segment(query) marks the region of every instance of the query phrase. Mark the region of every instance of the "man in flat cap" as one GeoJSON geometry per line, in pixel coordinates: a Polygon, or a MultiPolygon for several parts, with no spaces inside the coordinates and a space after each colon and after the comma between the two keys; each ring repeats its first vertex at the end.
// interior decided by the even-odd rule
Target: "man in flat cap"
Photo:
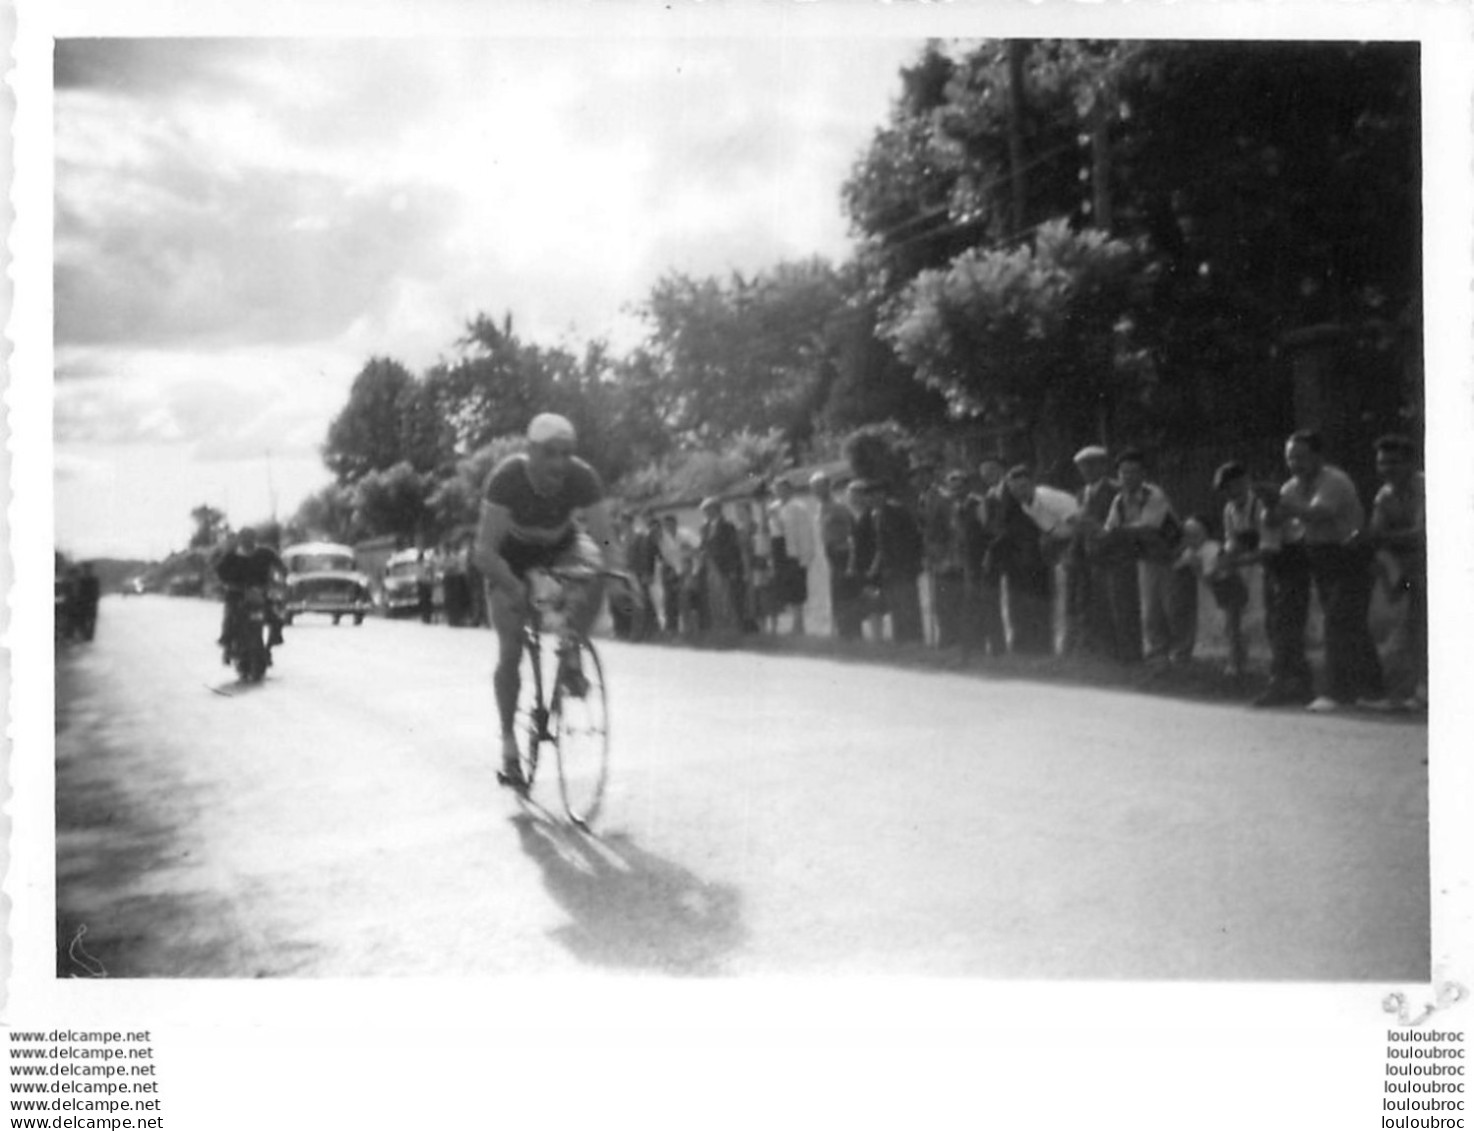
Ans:
{"type": "MultiPolygon", "coordinates": [[[[579,569],[610,568],[612,533],[602,480],[593,468],[574,454],[577,440],[573,424],[562,416],[545,412],[534,417],[527,431],[528,451],[507,457],[490,473],[483,497],[475,548],[475,560],[486,577],[488,606],[499,645],[494,685],[502,732],[503,780],[514,787],[522,785],[515,728],[524,624],[531,612],[526,574],[533,568],[579,569]]],[[[604,585],[597,577],[570,594],[570,622],[585,633],[598,613],[604,585]]]]}

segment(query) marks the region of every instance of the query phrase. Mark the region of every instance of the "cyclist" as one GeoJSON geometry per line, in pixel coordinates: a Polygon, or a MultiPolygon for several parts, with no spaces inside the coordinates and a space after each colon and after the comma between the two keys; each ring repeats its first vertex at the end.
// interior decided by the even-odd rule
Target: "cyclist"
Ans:
{"type": "MultiPolygon", "coordinates": [[[[578,569],[609,568],[612,549],[611,525],[602,482],[596,470],[575,455],[577,436],[572,423],[560,415],[546,413],[535,416],[527,429],[528,451],[505,458],[490,474],[481,503],[475,550],[475,562],[485,575],[490,616],[499,647],[494,686],[502,733],[503,777],[508,784],[522,789],[515,725],[524,627],[531,612],[526,574],[531,568],[578,569]]],[[[597,616],[605,587],[597,575],[569,592],[569,622],[579,633],[586,633],[597,616]]],[[[566,692],[581,693],[582,672],[575,667],[564,684],[566,692]]],[[[577,664],[577,650],[565,657],[565,663],[577,664]]]]}

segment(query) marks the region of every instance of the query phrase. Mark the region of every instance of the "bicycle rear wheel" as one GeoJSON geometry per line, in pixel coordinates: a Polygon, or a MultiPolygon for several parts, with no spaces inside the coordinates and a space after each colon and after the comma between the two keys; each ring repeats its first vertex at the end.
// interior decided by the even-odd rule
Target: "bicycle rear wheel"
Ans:
{"type": "Polygon", "coordinates": [[[535,780],[541,746],[554,739],[550,727],[549,697],[545,690],[553,686],[555,656],[550,649],[544,650],[540,637],[530,633],[524,643],[519,667],[520,681],[515,720],[515,731],[519,754],[519,764],[526,787],[529,792],[535,780]]]}
{"type": "Polygon", "coordinates": [[[581,827],[588,827],[600,810],[608,777],[609,728],[606,685],[599,657],[591,642],[580,636],[564,647],[576,649],[577,666],[560,657],[553,700],[551,729],[556,743],[561,797],[569,819],[581,827]]]}

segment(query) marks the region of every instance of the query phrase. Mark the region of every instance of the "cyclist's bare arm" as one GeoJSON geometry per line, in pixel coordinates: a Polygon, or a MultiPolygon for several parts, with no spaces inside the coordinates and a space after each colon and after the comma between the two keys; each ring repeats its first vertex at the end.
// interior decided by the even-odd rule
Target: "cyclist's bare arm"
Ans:
{"type": "Polygon", "coordinates": [[[474,561],[483,574],[498,588],[515,595],[523,593],[523,586],[498,550],[512,526],[510,511],[503,505],[483,500],[480,506],[480,517],[473,554],[474,561]]]}

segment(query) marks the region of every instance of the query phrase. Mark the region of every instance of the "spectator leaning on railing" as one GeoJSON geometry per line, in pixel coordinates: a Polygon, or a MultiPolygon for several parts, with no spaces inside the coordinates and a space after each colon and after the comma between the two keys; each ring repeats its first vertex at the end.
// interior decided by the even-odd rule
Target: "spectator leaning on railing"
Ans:
{"type": "Polygon", "coordinates": [[[629,554],[629,565],[636,582],[639,597],[646,620],[646,635],[655,635],[661,631],[661,624],[653,594],[653,588],[657,577],[660,560],[661,525],[658,517],[648,512],[643,516],[643,523],[632,536],[629,554]]]}
{"type": "Polygon", "coordinates": [[[977,488],[963,499],[959,520],[964,545],[965,619],[964,648],[995,656],[1007,654],[1007,643],[1003,613],[1000,561],[991,551],[1000,530],[1004,474],[1003,462],[994,457],[986,457],[978,465],[977,488]]]}
{"type": "Polygon", "coordinates": [[[1126,539],[1136,558],[1144,625],[1144,655],[1147,660],[1166,658],[1192,649],[1188,633],[1193,629],[1175,617],[1181,602],[1174,600],[1174,585],[1180,582],[1173,567],[1182,527],[1164,490],[1146,480],[1145,456],[1137,449],[1128,448],[1118,454],[1116,464],[1120,487],[1105,524],[1105,532],[1126,539]]]}
{"type": "Polygon", "coordinates": [[[661,564],[660,572],[664,612],[665,631],[672,636],[691,630],[688,586],[689,582],[691,559],[696,547],[695,537],[680,526],[674,514],[663,517],[659,548],[661,564]]]}
{"type": "Polygon", "coordinates": [[[1293,577],[1283,594],[1283,646],[1298,653],[1302,665],[1312,583],[1319,597],[1324,616],[1326,677],[1325,693],[1310,702],[1311,711],[1332,711],[1361,701],[1370,706],[1384,703],[1383,675],[1367,621],[1372,586],[1370,545],[1364,536],[1365,513],[1353,483],[1343,470],[1325,462],[1320,434],[1304,429],[1291,435],[1285,447],[1286,464],[1291,474],[1279,490],[1285,543],[1302,543],[1308,568],[1306,575],[1293,577]]]}
{"type": "Polygon", "coordinates": [[[920,529],[915,518],[907,507],[880,483],[869,483],[862,486],[865,508],[856,523],[854,570],[870,593],[874,606],[890,617],[891,639],[894,643],[921,643],[924,639],[918,582],[922,567],[923,549],[920,529]]]}
{"type": "Polygon", "coordinates": [[[965,622],[965,532],[958,515],[966,499],[966,473],[959,469],[949,469],[943,476],[942,481],[929,492],[923,508],[923,526],[927,567],[931,580],[932,615],[936,628],[936,645],[944,649],[962,644],[965,622]]]}
{"type": "Polygon", "coordinates": [[[1011,651],[1022,654],[1049,654],[1053,652],[1052,581],[1054,555],[1070,531],[1065,506],[1076,507],[1073,497],[1052,488],[1039,489],[1030,470],[1026,465],[1016,465],[1007,473],[998,511],[997,532],[989,552],[1005,584],[1011,651]]]}
{"type": "Polygon", "coordinates": [[[1225,634],[1230,646],[1230,658],[1226,668],[1228,674],[1242,673],[1245,660],[1241,617],[1247,604],[1248,592],[1244,580],[1224,551],[1222,543],[1210,537],[1206,524],[1201,518],[1194,516],[1183,522],[1183,542],[1175,568],[1184,575],[1178,590],[1178,615],[1196,624],[1199,582],[1208,589],[1224,618],[1225,634]]]}
{"type": "Polygon", "coordinates": [[[810,488],[817,502],[816,524],[819,542],[828,566],[833,634],[842,639],[859,639],[861,635],[861,614],[858,589],[848,571],[851,540],[855,522],[855,513],[847,503],[834,497],[831,480],[824,472],[817,472],[810,478],[810,488]]]}
{"type": "MultiPolygon", "coordinates": [[[[1213,480],[1213,488],[1224,500],[1222,516],[1224,568],[1231,568],[1245,585],[1245,608],[1236,616],[1226,612],[1226,627],[1229,635],[1230,659],[1227,674],[1234,677],[1244,675],[1247,668],[1247,642],[1244,638],[1242,624],[1247,608],[1247,594],[1252,590],[1249,582],[1255,570],[1261,570],[1265,629],[1273,644],[1273,627],[1275,623],[1275,602],[1278,589],[1278,561],[1281,545],[1279,528],[1270,521],[1270,504],[1252,482],[1245,466],[1237,461],[1230,461],[1218,467],[1213,480]]],[[[1277,501],[1277,488],[1272,499],[1277,501]]]]}
{"type": "Polygon", "coordinates": [[[1093,445],[1079,450],[1073,460],[1083,482],[1077,497],[1080,507],[1075,539],[1067,562],[1071,644],[1087,652],[1128,663],[1142,659],[1140,595],[1135,558],[1126,539],[1106,537],[1105,526],[1120,486],[1108,476],[1109,460],[1107,449],[1093,445]]]}

